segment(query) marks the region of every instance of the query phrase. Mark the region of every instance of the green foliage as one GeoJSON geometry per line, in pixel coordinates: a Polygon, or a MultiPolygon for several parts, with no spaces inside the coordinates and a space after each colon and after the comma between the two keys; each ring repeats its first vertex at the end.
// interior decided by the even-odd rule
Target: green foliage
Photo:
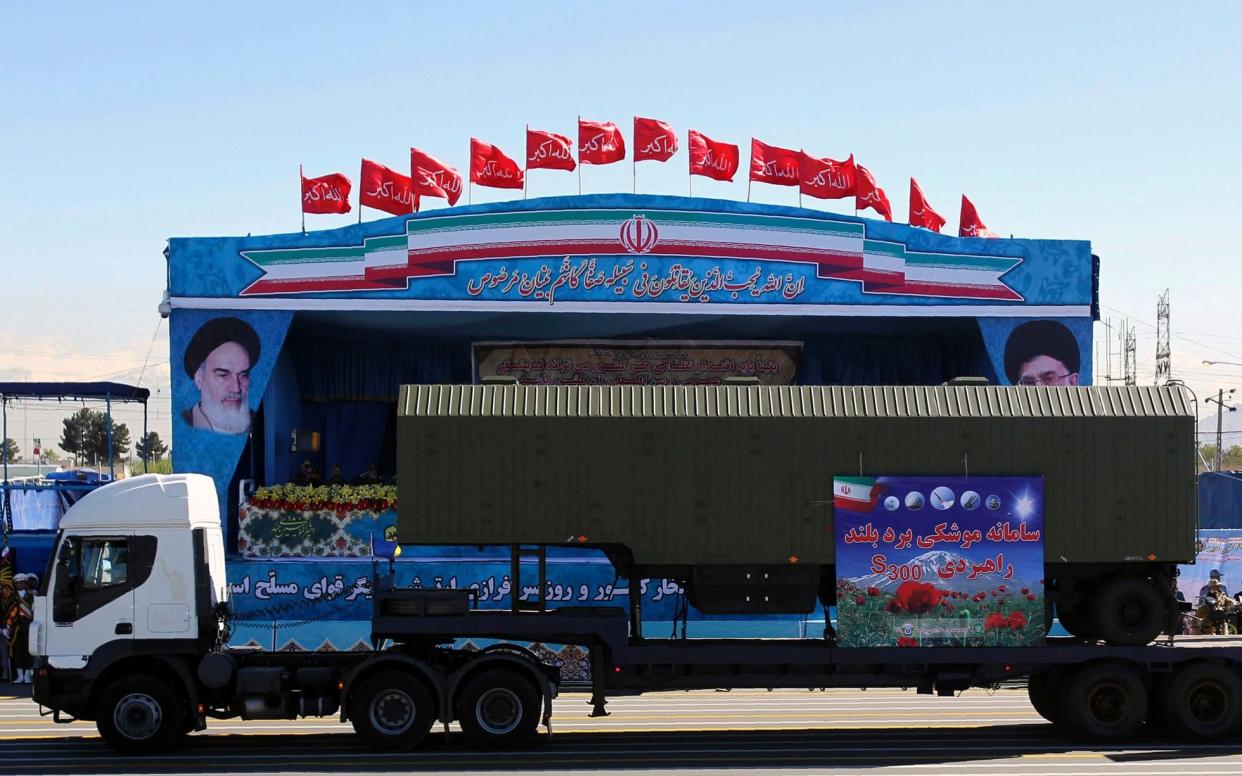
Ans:
{"type": "Polygon", "coordinates": [[[394,507],[397,498],[396,485],[338,485],[318,486],[283,484],[258,488],[248,500],[251,504],[264,509],[304,511],[330,510],[339,512],[350,511],[383,511],[394,507]]]}
{"type": "Polygon", "coordinates": [[[135,460],[131,462],[131,474],[135,475],[147,473],[169,474],[172,473],[172,464],[170,460],[166,458],[164,459],[151,461],[145,464],[140,460],[135,460]]]}
{"type": "Polygon", "coordinates": [[[156,431],[150,431],[145,438],[140,438],[135,447],[135,456],[140,459],[148,459],[154,462],[160,461],[170,448],[163,442],[156,431]]]}
{"type": "Polygon", "coordinates": [[[18,458],[20,451],[15,441],[9,437],[4,439],[3,449],[0,449],[0,460],[6,460],[10,463],[15,462],[18,458]]]}
{"type": "MultiPolygon", "coordinates": [[[[62,435],[58,445],[67,452],[76,455],[80,462],[98,461],[108,464],[108,426],[106,413],[88,408],[82,408],[69,417],[64,419],[62,435]]],[[[112,423],[112,440],[113,462],[127,456],[130,444],[129,431],[125,423],[117,424],[114,419],[112,423]]]]}

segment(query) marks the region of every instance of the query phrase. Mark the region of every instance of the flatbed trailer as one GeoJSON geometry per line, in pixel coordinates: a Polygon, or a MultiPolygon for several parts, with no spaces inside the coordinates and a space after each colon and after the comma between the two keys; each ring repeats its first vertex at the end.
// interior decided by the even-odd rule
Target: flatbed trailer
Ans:
{"type": "MultiPolygon", "coordinates": [[[[1039,646],[849,648],[837,646],[828,629],[824,639],[651,639],[631,636],[642,629],[620,608],[575,607],[547,610],[471,610],[454,614],[418,616],[384,614],[391,600],[432,596],[442,603],[458,591],[393,590],[378,586],[372,636],[414,651],[466,639],[518,644],[536,642],[579,645],[590,651],[592,716],[605,716],[608,698],[653,692],[716,689],[912,688],[921,694],[954,695],[971,688],[991,688],[1026,677],[1034,709],[1068,735],[1103,741],[1127,740],[1145,725],[1167,726],[1172,733],[1192,740],[1242,734],[1242,638],[1171,636],[1145,646],[1113,646],[1078,638],[1048,638],[1039,646]]],[[[464,604],[470,591],[460,591],[464,604]]]]}

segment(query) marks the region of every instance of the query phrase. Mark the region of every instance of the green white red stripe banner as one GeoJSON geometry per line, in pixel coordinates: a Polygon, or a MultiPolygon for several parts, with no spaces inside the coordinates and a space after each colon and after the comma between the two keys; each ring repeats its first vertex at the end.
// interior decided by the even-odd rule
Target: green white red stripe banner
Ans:
{"type": "Polygon", "coordinates": [[[866,512],[873,511],[879,497],[881,488],[877,486],[875,478],[863,477],[835,477],[833,482],[834,508],[858,512],[866,512]]]}
{"type": "Polygon", "coordinates": [[[866,224],[825,219],[688,211],[596,209],[413,217],[406,222],[406,234],[366,239],[360,246],[242,251],[242,255],[262,270],[264,274],[241,292],[242,296],[401,289],[419,278],[452,277],[463,262],[544,259],[551,257],[658,257],[776,262],[813,266],[818,279],[858,282],[864,293],[1018,302],[1023,298],[1000,278],[1022,262],[1021,258],[913,252],[903,244],[866,238],[866,224]]]}

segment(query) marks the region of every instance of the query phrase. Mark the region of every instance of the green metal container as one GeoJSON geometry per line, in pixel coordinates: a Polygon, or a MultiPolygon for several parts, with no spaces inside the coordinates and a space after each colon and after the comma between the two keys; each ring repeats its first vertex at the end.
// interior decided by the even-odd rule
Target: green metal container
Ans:
{"type": "Polygon", "coordinates": [[[577,544],[625,546],[639,566],[803,564],[834,563],[833,475],[1042,475],[1045,479],[1045,559],[1054,564],[1173,563],[1193,559],[1196,523],[1194,417],[1188,393],[1180,387],[819,387],[781,386],[669,387],[413,385],[401,390],[398,425],[399,540],[419,544],[577,544]]]}

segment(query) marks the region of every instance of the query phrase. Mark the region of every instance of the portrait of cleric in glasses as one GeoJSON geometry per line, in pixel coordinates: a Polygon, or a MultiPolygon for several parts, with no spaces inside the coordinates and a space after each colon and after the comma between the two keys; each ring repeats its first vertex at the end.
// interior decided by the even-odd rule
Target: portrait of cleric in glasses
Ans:
{"type": "Polygon", "coordinates": [[[253,328],[242,320],[232,317],[222,317],[207,321],[195,333],[185,351],[184,368],[198,389],[199,399],[182,413],[182,418],[194,428],[224,434],[243,434],[249,430],[251,422],[249,403],[250,372],[260,355],[260,340],[253,328]]]}
{"type": "Polygon", "coordinates": [[[1079,384],[1080,352],[1076,339],[1067,327],[1055,321],[1030,321],[1017,326],[1010,335],[1005,347],[1004,361],[1006,374],[1011,384],[1031,386],[1075,386],[1079,384]]]}

